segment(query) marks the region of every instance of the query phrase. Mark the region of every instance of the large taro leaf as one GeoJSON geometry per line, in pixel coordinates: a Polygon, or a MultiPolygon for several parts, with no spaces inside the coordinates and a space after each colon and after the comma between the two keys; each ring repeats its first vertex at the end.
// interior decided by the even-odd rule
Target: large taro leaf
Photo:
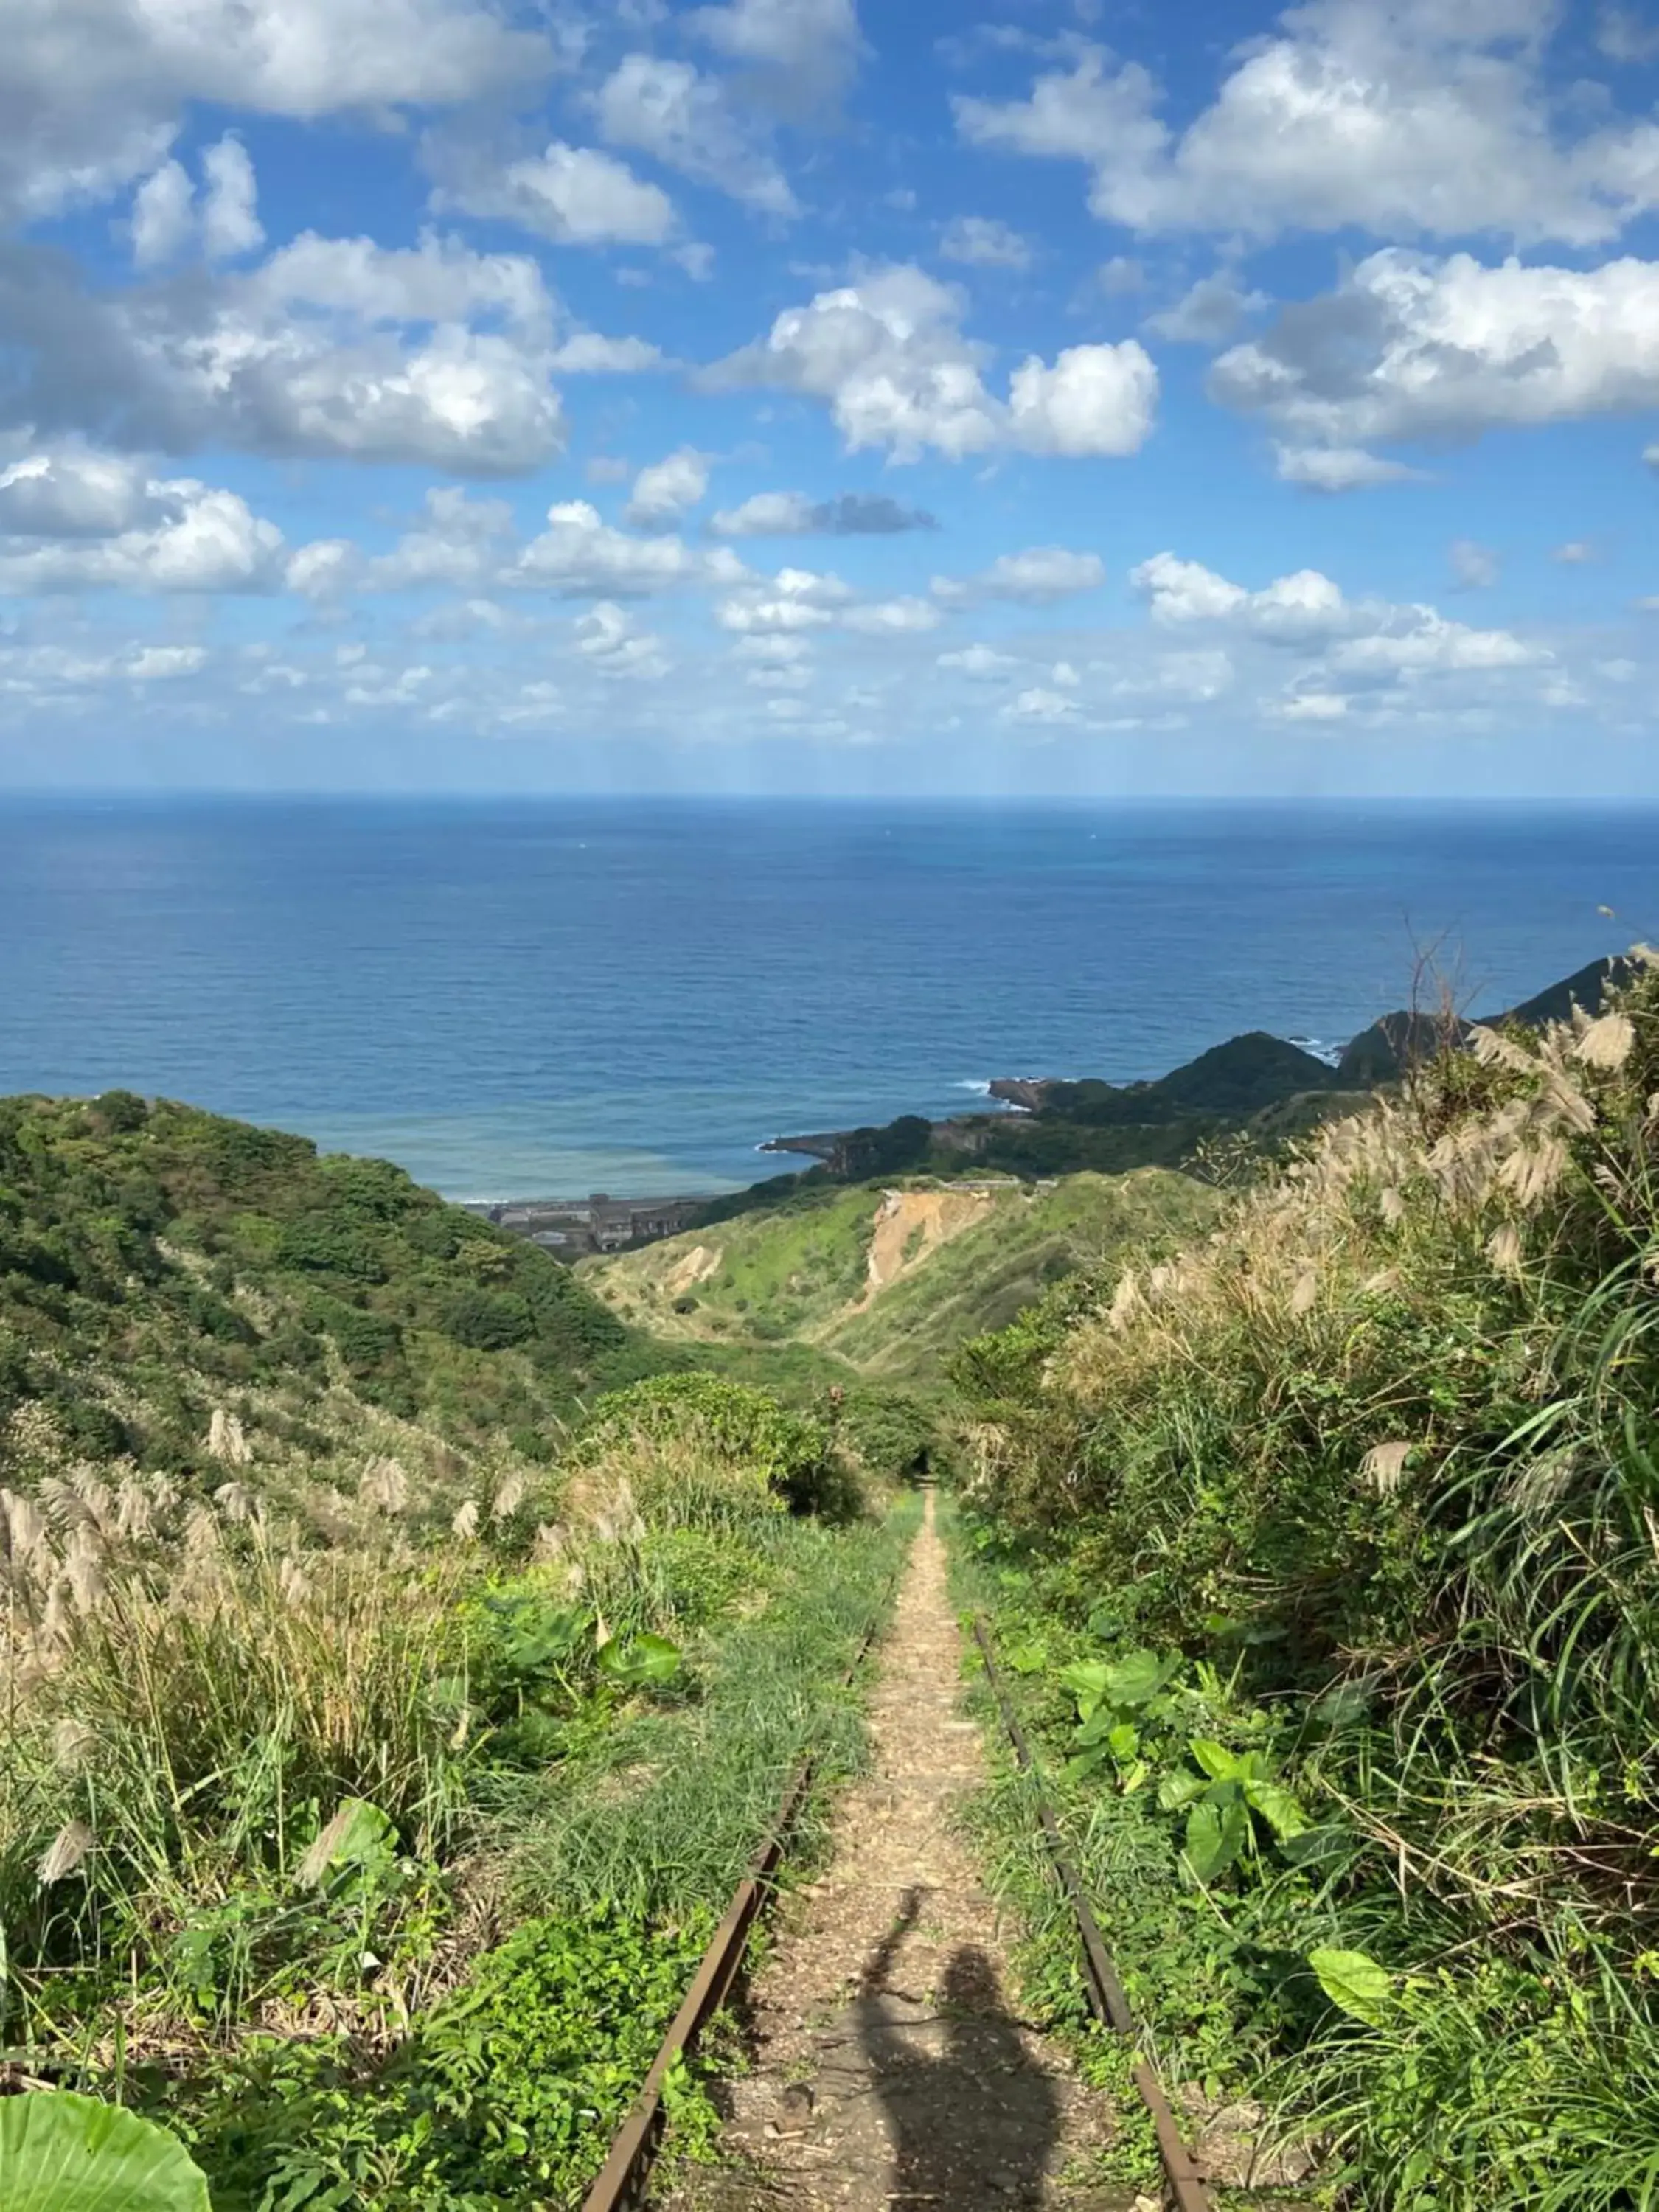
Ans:
{"type": "Polygon", "coordinates": [[[1249,1817],[1243,1802],[1236,1800],[1224,1806],[1206,1800],[1194,1804],[1188,1814],[1185,1839],[1185,1857],[1193,1875],[1199,1882],[1207,1884],[1231,1866],[1249,1841],[1249,1817]]]}
{"type": "Polygon", "coordinates": [[[1382,2026],[1394,2003],[1393,1978],[1389,1971],[1364,1953],[1321,1948],[1308,1954],[1308,1960],[1329,2002],[1347,2015],[1371,2027],[1382,2026]]]}
{"type": "Polygon", "coordinates": [[[211,2212],[206,2179],[179,2142],[165,2130],[118,2106],[68,2091],[40,2091],[0,2098],[0,2203],[6,2212],[211,2212]]]}

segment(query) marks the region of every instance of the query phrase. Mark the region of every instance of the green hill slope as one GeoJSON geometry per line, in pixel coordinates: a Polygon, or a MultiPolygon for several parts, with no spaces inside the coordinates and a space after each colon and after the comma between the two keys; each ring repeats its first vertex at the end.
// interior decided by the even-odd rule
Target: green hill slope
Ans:
{"type": "Polygon", "coordinates": [[[264,1453],[316,1449],[350,1407],[425,1421],[462,1443],[497,1434],[539,1457],[554,1423],[584,1391],[629,1379],[665,1360],[544,1253],[444,1202],[385,1162],[319,1155],[307,1140],[118,1092],[90,1103],[25,1097],[0,1101],[0,1474],[9,1435],[46,1428],[64,1450],[94,1461],[129,1455],[142,1466],[186,1469],[204,1462],[215,1411],[234,1418],[264,1453]]]}
{"type": "Polygon", "coordinates": [[[693,1231],[633,1253],[584,1263],[579,1273],[623,1317],[663,1336],[726,1347],[771,1346],[786,1340],[838,1357],[871,1375],[913,1379],[937,1375],[957,1346],[985,1329],[1003,1326],[1061,1275],[1106,1260],[1126,1243],[1196,1232],[1211,1217],[1218,1202],[1205,1185],[1154,1168],[1121,1176],[1077,1175],[1035,1190],[1009,1183],[921,1181],[830,1189],[693,1231]]]}

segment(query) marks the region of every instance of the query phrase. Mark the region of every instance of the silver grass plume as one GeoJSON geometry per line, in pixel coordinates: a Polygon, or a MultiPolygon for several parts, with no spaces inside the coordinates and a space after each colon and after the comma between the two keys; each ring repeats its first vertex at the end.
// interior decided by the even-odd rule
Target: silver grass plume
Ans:
{"type": "Polygon", "coordinates": [[[480,1518],[480,1510],[477,1500],[468,1499],[458,1509],[452,1520],[451,1525],[453,1534],[462,1541],[471,1541],[477,1536],[480,1518]]]}
{"type": "Polygon", "coordinates": [[[92,1830],[78,1820],[72,1820],[62,1826],[37,1865],[37,1879],[41,1887],[46,1887],[82,1869],[95,1842],[92,1830]]]}
{"type": "Polygon", "coordinates": [[[1398,1488],[1413,1447],[1409,1440],[1394,1439],[1373,1445],[1361,1461],[1361,1473],[1368,1478],[1379,1495],[1389,1496],[1398,1488]]]}
{"type": "Polygon", "coordinates": [[[1592,1067],[1614,1072],[1624,1066],[1636,1046],[1636,1034],[1633,1024],[1626,1013],[1615,1012],[1604,1014],[1592,1023],[1578,1036],[1574,1048],[1576,1057],[1592,1067]]]}

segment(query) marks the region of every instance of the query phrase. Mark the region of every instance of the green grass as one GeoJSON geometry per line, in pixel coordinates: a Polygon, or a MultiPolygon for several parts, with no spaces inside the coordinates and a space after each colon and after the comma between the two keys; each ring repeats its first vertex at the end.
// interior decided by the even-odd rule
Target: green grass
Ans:
{"type": "MultiPolygon", "coordinates": [[[[630,1255],[582,1264],[580,1274],[630,1322],[670,1337],[691,1340],[741,1374],[747,1358],[775,1362],[781,1381],[787,1364],[804,1379],[845,1380],[848,1369],[896,1381],[937,1383],[955,1349],[970,1336],[1006,1325],[1056,1280],[1156,1235],[1192,1236],[1212,1218],[1218,1202],[1209,1188],[1188,1177],[1152,1169],[1121,1177],[1081,1175],[1036,1191],[1006,1184],[993,1187],[989,1214],[925,1252],[913,1229],[896,1277],[869,1297],[868,1250],[886,1185],[844,1188],[696,1231],[630,1255]],[[699,1251],[714,1261],[694,1285],[687,1280],[689,1260],[699,1251]]],[[[952,1184],[900,1182],[894,1188],[951,1192],[952,1184]]]]}
{"type": "Polygon", "coordinates": [[[1126,1978],[1152,1962],[1134,1996],[1176,2067],[1246,2081],[1327,2148],[1327,2182],[1370,2212],[1622,2212],[1659,2205],[1659,2161],[1649,2087],[1659,2074],[1659,1899],[1650,1874],[1659,1803],[1650,1686],[1659,1666],[1658,1188],[1651,1100],[1659,1091],[1659,977],[1648,972],[1612,1015],[1538,1039],[1510,1035],[1449,1054],[1391,1103],[1314,1138],[1303,1158],[1242,1194],[1204,1245],[1067,1287],[1011,1330],[969,1346],[957,1369],[974,1414],[969,1504],[1011,1662],[1060,1776],[1061,1797],[1126,1978]],[[1147,1651],[1176,1668],[1153,1697],[1089,1717],[1081,1691],[1147,1651]]]}
{"type": "Polygon", "coordinates": [[[823,1340],[827,1347],[870,1375],[921,1380],[938,1379],[959,1346],[974,1335],[1007,1326],[1057,1282],[1085,1267],[1099,1268],[1117,1251],[1161,1237],[1184,1241],[1212,1219],[1218,1201],[1206,1185],[1153,1168],[1122,1176],[1071,1176],[1048,1188],[1008,1194],[989,1218],[938,1247],[921,1264],[881,1292],[867,1310],[841,1322],[823,1340]]]}

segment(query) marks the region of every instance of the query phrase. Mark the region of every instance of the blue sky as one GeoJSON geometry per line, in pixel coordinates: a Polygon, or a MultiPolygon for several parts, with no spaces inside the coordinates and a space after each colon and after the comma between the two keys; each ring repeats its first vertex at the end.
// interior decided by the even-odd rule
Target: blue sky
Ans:
{"type": "Polygon", "coordinates": [[[1073,1],[631,1],[602,9],[441,0],[0,0],[0,784],[15,787],[1044,793],[1655,793],[1659,565],[1659,13],[1518,0],[1317,0],[1287,12],[1073,1]]]}

